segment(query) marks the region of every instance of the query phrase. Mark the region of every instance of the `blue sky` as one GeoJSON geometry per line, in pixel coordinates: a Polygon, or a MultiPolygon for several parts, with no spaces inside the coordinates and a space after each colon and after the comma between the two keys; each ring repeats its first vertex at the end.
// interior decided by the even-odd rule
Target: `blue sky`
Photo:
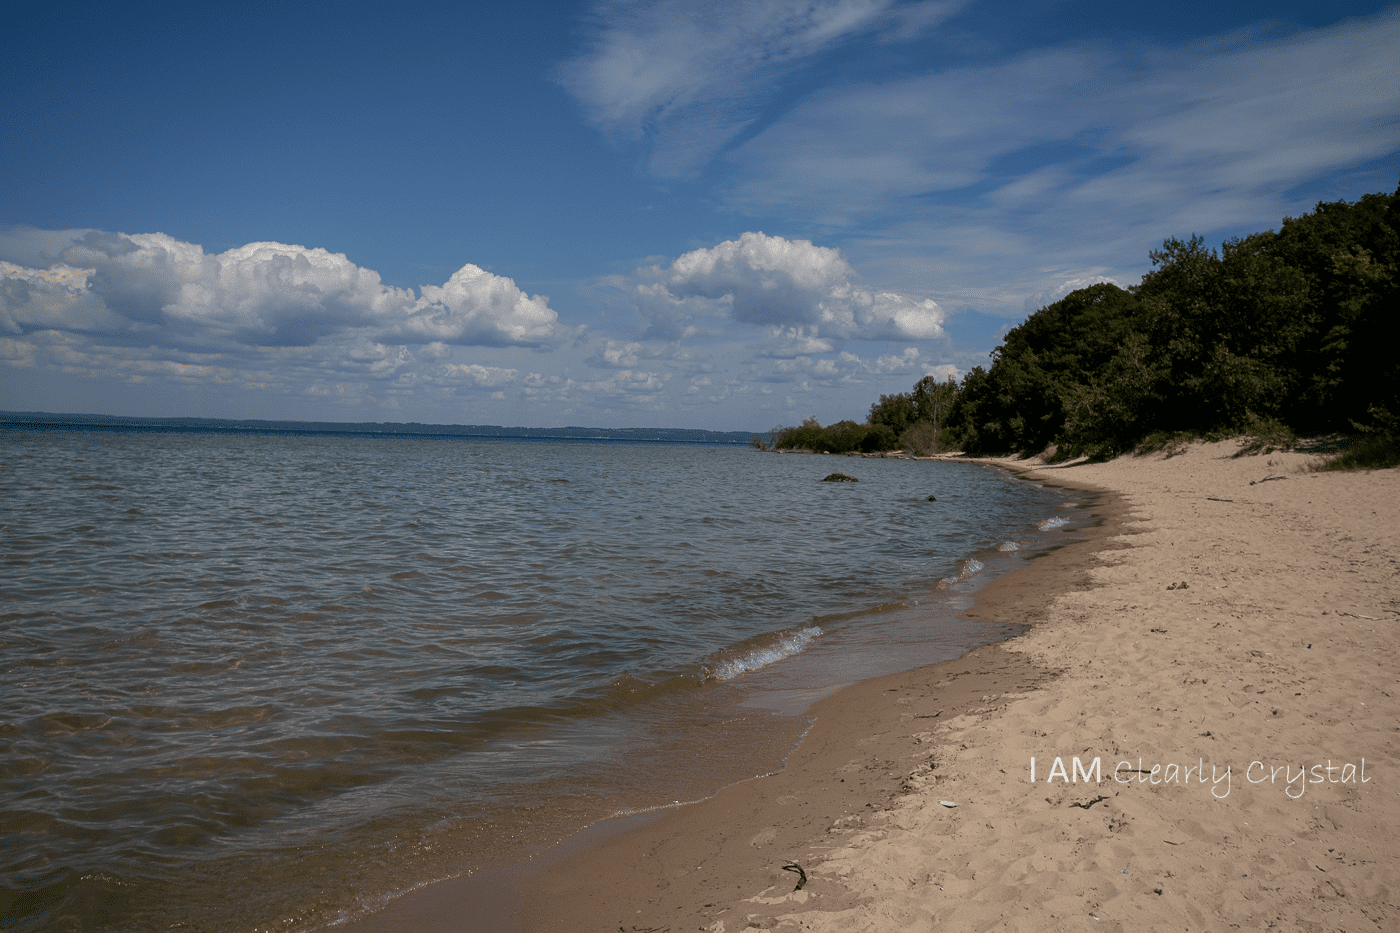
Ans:
{"type": "Polygon", "coordinates": [[[51,1],[0,6],[0,178],[0,409],[148,415],[759,430],[804,419],[862,418],[879,394],[906,390],[925,373],[958,375],[983,362],[1006,329],[1072,288],[1102,280],[1136,284],[1163,238],[1201,233],[1211,242],[1268,228],[1323,201],[1393,190],[1400,177],[1400,4],[1010,2],[870,0],[485,4],[80,4],[51,1]]]}

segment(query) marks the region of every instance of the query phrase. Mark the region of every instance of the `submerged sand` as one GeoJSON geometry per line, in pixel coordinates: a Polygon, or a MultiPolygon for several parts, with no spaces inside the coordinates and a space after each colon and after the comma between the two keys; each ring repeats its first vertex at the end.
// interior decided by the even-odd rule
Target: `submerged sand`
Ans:
{"type": "Polygon", "coordinates": [[[1101,525],[1086,540],[1038,559],[983,589],[971,614],[988,621],[1034,622],[1025,637],[978,649],[960,660],[855,685],[816,706],[817,725],[780,774],[746,781],[525,877],[519,920],[524,931],[790,931],[1061,930],[1389,930],[1400,922],[1400,471],[1312,473],[1306,455],[1233,456],[1239,443],[1197,444],[1174,456],[1126,457],[1104,464],[1003,463],[1043,481],[1101,491],[1101,525]]]}

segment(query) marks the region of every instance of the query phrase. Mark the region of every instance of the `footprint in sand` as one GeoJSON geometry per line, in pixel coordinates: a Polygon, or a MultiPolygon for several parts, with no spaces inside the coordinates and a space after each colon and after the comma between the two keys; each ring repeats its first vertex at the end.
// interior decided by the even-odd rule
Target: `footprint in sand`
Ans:
{"type": "Polygon", "coordinates": [[[760,847],[772,844],[776,839],[777,835],[776,828],[769,827],[762,830],[750,839],[749,844],[754,847],[760,847]]]}

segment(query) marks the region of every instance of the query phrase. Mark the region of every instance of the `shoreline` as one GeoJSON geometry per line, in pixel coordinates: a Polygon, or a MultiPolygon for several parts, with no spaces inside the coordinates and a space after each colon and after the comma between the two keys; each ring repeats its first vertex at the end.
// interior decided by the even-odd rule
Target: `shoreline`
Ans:
{"type": "MultiPolygon", "coordinates": [[[[517,931],[536,933],[566,929],[578,931],[744,929],[744,925],[714,927],[736,919],[732,903],[760,889],[790,891],[798,876],[782,867],[789,859],[808,866],[802,852],[867,832],[899,801],[937,782],[937,768],[908,768],[909,733],[973,713],[1004,696],[1032,692],[1059,673],[1007,648],[1023,635],[977,647],[955,659],[857,682],[813,705],[814,725],[782,771],[724,787],[713,797],[670,811],[654,821],[522,874],[533,895],[519,906],[517,931]]],[[[1000,575],[978,591],[964,616],[986,623],[1033,623],[1048,593],[1085,586],[1085,572],[1120,528],[1126,509],[1109,491],[1087,484],[1060,482],[1095,497],[1083,506],[1092,518],[1069,543],[1027,556],[1026,564],[1000,575]]],[[[823,909],[849,910],[859,900],[849,894],[824,899],[823,909]]],[[[983,461],[1019,476],[1029,472],[1012,462],[983,461]]],[[[928,744],[921,757],[927,761],[936,746],[928,744]]],[[[806,903],[805,892],[796,892],[797,903],[806,903]]]]}
{"type": "Polygon", "coordinates": [[[1277,454],[1233,459],[1238,440],[1098,464],[986,460],[1040,481],[1107,490],[1101,534],[1005,575],[978,594],[975,618],[1009,612],[1035,624],[1024,636],[974,650],[957,661],[857,684],[820,704],[818,724],[782,773],[744,783],[528,877],[530,899],[519,914],[522,931],[702,930],[715,933],[760,929],[830,933],[999,928],[1013,930],[1384,929],[1400,920],[1400,730],[1400,471],[1310,473],[1306,454],[1277,454]],[[808,882],[800,891],[782,865],[790,858],[803,866],[808,882]],[[1059,562],[1062,579],[1042,588],[1034,579],[1059,562]]]}
{"type": "MultiPolygon", "coordinates": [[[[711,796],[677,806],[606,818],[524,861],[430,883],[398,895],[376,913],[332,924],[326,929],[344,933],[394,933],[407,930],[448,931],[455,933],[519,933],[528,928],[529,905],[539,904],[542,880],[562,878],[572,870],[574,862],[593,863],[603,849],[610,852],[636,845],[635,836],[682,819],[703,829],[711,819],[709,807],[750,785],[771,788],[775,779],[793,774],[794,763],[814,749],[814,736],[823,734],[826,721],[839,717],[844,709],[865,710],[867,701],[845,702],[854,693],[882,692],[882,683],[968,662],[986,669],[958,668],[959,689],[941,693],[950,714],[979,702],[987,689],[1000,689],[1010,678],[1043,677],[1051,674],[1000,656],[982,654],[1006,643],[1005,636],[952,659],[898,673],[856,681],[813,703],[805,716],[813,722],[781,770],[719,787],[711,796]]],[[[1078,505],[1090,521],[1064,530],[1074,537],[1066,544],[1039,547],[1021,554],[1024,564],[1001,573],[975,591],[974,605],[960,615],[991,626],[997,624],[997,614],[979,614],[975,608],[993,603],[1004,586],[1008,589],[1006,601],[1019,606],[1026,591],[1020,584],[1007,587],[1004,581],[1030,573],[1040,587],[1068,577],[1059,569],[1069,552],[1078,553],[1103,534],[1102,507],[1082,499],[1078,505]]],[[[541,929],[587,929],[582,920],[566,910],[558,917],[546,918],[541,929]]],[[[624,881],[646,876],[644,865],[639,876],[630,868],[622,871],[624,881]]],[[[760,808],[774,794],[764,790],[754,798],[760,808]]],[[[851,782],[854,789],[864,787],[864,780],[851,782]]],[[[599,930],[615,930],[604,922],[599,930]]]]}
{"type": "Polygon", "coordinates": [[[354,930],[700,931],[727,933],[756,929],[829,933],[999,928],[1012,930],[1383,929],[1400,920],[1400,730],[1400,471],[1308,473],[1308,455],[1280,454],[1233,459],[1238,440],[1097,464],[980,460],[1038,481],[1101,492],[1100,521],[1079,540],[1001,576],[979,591],[969,618],[1031,622],[1028,632],[936,665],[855,684],[814,706],[817,723],[782,772],[728,786],[716,796],[521,866],[500,895],[527,895],[517,910],[500,904],[506,924],[475,925],[472,895],[443,885],[402,901],[436,905],[435,921],[397,925],[385,911],[354,930]],[[788,861],[802,865],[808,883],[798,891],[788,861]]]}

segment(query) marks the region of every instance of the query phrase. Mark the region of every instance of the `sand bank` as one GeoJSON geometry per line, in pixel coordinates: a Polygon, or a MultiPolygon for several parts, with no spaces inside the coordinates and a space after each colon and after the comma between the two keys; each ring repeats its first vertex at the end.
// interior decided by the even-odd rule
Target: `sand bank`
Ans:
{"type": "Polygon", "coordinates": [[[993,582],[977,598],[977,618],[1036,623],[1024,638],[975,650],[960,660],[856,685],[816,706],[817,725],[782,773],[737,785],[524,877],[524,931],[791,931],[1056,930],[1394,929],[1400,922],[1400,500],[1400,471],[1348,474],[1302,472],[1309,458],[1290,453],[1232,459],[1236,443],[1196,444],[1177,456],[1126,457],[1106,464],[1005,463],[1050,482],[1106,491],[1098,533],[993,582]],[[808,883],[798,892],[788,861],[801,865],[808,883]]]}

